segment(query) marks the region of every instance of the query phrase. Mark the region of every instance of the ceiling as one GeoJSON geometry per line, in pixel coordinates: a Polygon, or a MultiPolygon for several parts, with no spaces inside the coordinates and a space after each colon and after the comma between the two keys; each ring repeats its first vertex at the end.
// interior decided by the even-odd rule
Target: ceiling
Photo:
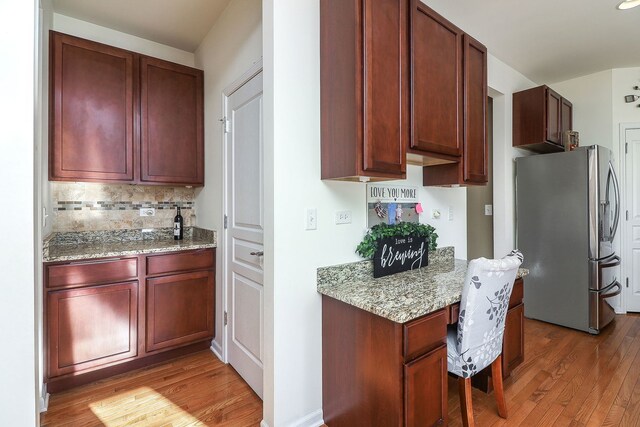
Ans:
{"type": "MultiPolygon", "coordinates": [[[[624,11],[616,10],[619,0],[532,0],[528,1],[500,0],[423,0],[427,4],[486,45],[491,53],[537,83],[553,83],[607,69],[640,66],[639,44],[640,38],[640,7],[624,11]]],[[[195,50],[230,0],[53,0],[54,10],[60,13],[191,52],[195,50]]]]}
{"type": "Polygon", "coordinates": [[[53,0],[53,8],[55,12],[160,43],[190,52],[194,52],[228,4],[230,0],[53,0]]]}
{"type": "Polygon", "coordinates": [[[485,44],[493,55],[538,83],[553,83],[608,69],[640,66],[640,7],[620,12],[616,7],[620,0],[531,0],[527,1],[499,0],[422,0],[427,4],[462,29],[485,44]]]}

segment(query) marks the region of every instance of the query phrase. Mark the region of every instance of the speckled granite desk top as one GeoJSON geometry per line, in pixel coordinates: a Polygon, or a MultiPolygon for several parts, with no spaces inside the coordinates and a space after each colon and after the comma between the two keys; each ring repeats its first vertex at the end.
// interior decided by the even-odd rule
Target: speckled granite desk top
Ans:
{"type": "Polygon", "coordinates": [[[216,232],[195,227],[185,228],[184,239],[179,241],[173,240],[170,229],[155,230],[150,233],[143,233],[139,230],[85,232],[79,233],[55,233],[44,240],[43,249],[43,262],[49,262],[70,261],[87,259],[167,252],[212,248],[216,247],[216,232]]]}
{"type": "MultiPolygon", "coordinates": [[[[428,267],[374,279],[372,261],[368,260],[339,266],[319,268],[317,289],[320,293],[398,323],[405,323],[412,320],[460,301],[462,289],[469,261],[454,259],[453,248],[439,248],[435,253],[431,253],[428,267]]],[[[522,277],[528,274],[528,270],[520,269],[517,277],[522,277]]]]}

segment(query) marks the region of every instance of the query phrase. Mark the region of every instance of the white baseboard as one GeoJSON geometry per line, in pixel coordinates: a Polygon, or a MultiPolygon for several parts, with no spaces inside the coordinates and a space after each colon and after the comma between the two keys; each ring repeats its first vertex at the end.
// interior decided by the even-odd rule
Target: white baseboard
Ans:
{"type": "MultiPolygon", "coordinates": [[[[323,413],[321,409],[320,409],[289,424],[288,427],[319,427],[324,424],[323,413]]],[[[269,424],[265,420],[261,420],[260,427],[269,427],[269,424]]]]}
{"type": "Polygon", "coordinates": [[[47,386],[48,385],[44,384],[42,390],[42,394],[39,399],[39,412],[42,413],[47,411],[48,410],[48,406],[50,394],[47,391],[47,386]]]}
{"type": "Polygon", "coordinates": [[[324,423],[323,417],[323,413],[322,409],[318,409],[318,410],[290,424],[289,427],[321,427],[324,423]]]}
{"type": "Polygon", "coordinates": [[[210,345],[210,349],[223,363],[224,361],[224,360],[222,356],[222,349],[220,345],[214,341],[213,341],[211,347],[210,345]]]}

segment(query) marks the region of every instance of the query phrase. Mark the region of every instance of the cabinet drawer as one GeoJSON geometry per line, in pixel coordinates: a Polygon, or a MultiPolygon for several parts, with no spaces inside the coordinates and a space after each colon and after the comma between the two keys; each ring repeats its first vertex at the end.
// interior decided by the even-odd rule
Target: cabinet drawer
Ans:
{"type": "Polygon", "coordinates": [[[170,273],[193,270],[209,269],[213,267],[214,263],[214,253],[213,249],[204,249],[200,250],[170,254],[147,256],[146,261],[147,275],[158,275],[166,273],[170,273]]]}
{"type": "Polygon", "coordinates": [[[46,268],[46,287],[51,288],[72,287],[119,282],[135,279],[138,277],[137,258],[127,258],[123,259],[118,258],[112,259],[72,262],[67,264],[48,265],[46,268]]]}
{"type": "Polygon", "coordinates": [[[403,352],[404,358],[407,362],[441,345],[446,343],[447,323],[448,323],[447,314],[447,310],[444,309],[437,312],[418,319],[404,325],[404,345],[403,352]]]}
{"type": "Polygon", "coordinates": [[[449,324],[454,324],[458,322],[460,307],[460,303],[455,303],[450,306],[449,315],[449,324]]]}

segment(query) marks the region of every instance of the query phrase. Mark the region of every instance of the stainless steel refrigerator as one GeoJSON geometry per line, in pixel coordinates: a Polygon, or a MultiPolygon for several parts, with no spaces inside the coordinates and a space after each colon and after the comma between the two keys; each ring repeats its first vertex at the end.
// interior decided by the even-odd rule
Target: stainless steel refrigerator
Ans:
{"type": "Polygon", "coordinates": [[[613,242],[618,226],[620,214],[620,193],[610,150],[600,146],[587,146],[568,152],[521,157],[516,159],[516,204],[517,244],[525,259],[523,266],[531,271],[526,279],[524,299],[526,317],[540,320],[596,334],[613,320],[614,312],[608,300],[621,293],[621,286],[616,277],[620,259],[614,252],[613,242]]]}

